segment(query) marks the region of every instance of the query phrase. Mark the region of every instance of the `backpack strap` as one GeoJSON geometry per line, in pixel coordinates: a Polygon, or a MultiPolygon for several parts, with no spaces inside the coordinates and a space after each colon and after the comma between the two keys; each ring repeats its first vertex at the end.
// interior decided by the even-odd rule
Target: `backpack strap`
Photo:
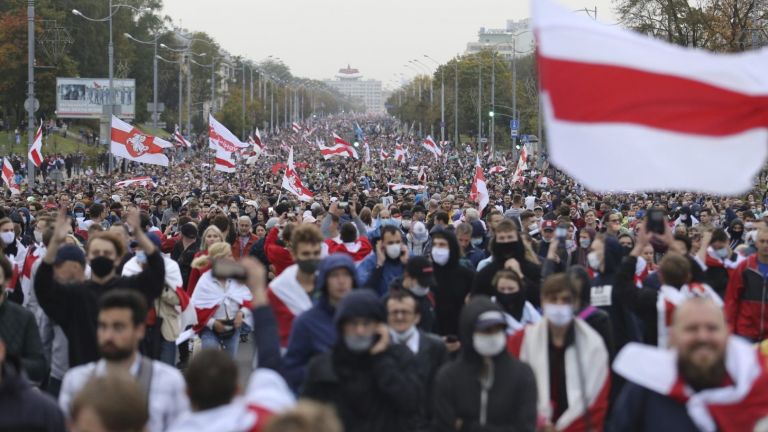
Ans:
{"type": "Polygon", "coordinates": [[[137,377],[137,381],[140,387],[143,391],[147,401],[147,406],[149,409],[149,404],[150,390],[153,372],[153,362],[150,358],[145,356],[141,356],[139,371],[137,377]]]}
{"type": "Polygon", "coordinates": [[[589,306],[585,308],[578,314],[578,318],[584,320],[592,314],[597,310],[594,306],[589,306]]]}

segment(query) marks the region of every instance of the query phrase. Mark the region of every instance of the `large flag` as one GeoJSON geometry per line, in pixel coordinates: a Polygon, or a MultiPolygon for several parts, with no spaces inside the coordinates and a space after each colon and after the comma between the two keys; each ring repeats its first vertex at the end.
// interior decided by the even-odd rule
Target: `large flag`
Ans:
{"type": "Polygon", "coordinates": [[[292,128],[295,133],[300,133],[302,129],[300,125],[297,122],[293,122],[292,124],[292,128]]]}
{"type": "Polygon", "coordinates": [[[334,132],[333,135],[334,140],[335,144],[342,145],[351,146],[351,144],[345,140],[343,139],[334,132]]]}
{"type": "Polygon", "coordinates": [[[116,182],[114,186],[117,188],[121,188],[135,185],[140,186],[147,188],[153,188],[157,187],[157,183],[154,182],[151,177],[147,176],[137,177],[116,182]]]}
{"type": "Polygon", "coordinates": [[[380,160],[386,160],[389,156],[389,154],[385,151],[383,147],[380,150],[380,160]]]}
{"type": "Polygon", "coordinates": [[[395,160],[399,162],[405,162],[406,160],[406,152],[405,152],[401,143],[397,142],[396,144],[394,156],[395,160]]]}
{"type": "Polygon", "coordinates": [[[112,116],[111,129],[111,151],[113,155],[127,159],[135,162],[165,166],[169,166],[169,160],[163,153],[163,149],[172,147],[171,143],[160,138],[145,134],[134,127],[115,116],[112,116]]]}
{"type": "Polygon", "coordinates": [[[33,144],[28,153],[28,158],[33,163],[35,167],[39,168],[41,166],[43,158],[42,151],[42,122],[38,129],[34,138],[33,144]]]}
{"type": "Polygon", "coordinates": [[[676,46],[617,27],[602,25],[546,0],[533,1],[533,29],[536,36],[541,89],[551,161],[591,189],[600,191],[613,190],[689,190],[725,194],[736,194],[750,188],[755,174],[763,165],[768,154],[768,56],[762,51],[724,55],[676,46]],[[629,165],[616,161],[629,161],[629,165]]]}
{"type": "Polygon", "coordinates": [[[179,125],[175,125],[175,127],[173,137],[176,142],[181,146],[183,147],[190,148],[192,147],[192,143],[187,140],[182,134],[180,130],[179,125]]]}
{"type": "Polygon", "coordinates": [[[438,147],[433,139],[429,134],[426,139],[423,141],[422,145],[425,149],[434,154],[435,158],[439,158],[442,154],[442,150],[438,147]]]}
{"type": "Polygon", "coordinates": [[[403,190],[401,189],[415,190],[417,191],[422,190],[426,188],[426,186],[422,185],[412,185],[397,183],[389,182],[387,187],[393,191],[403,190]]]}
{"type": "Polygon", "coordinates": [[[228,173],[232,173],[236,171],[236,165],[233,159],[233,152],[229,152],[221,148],[216,149],[215,162],[215,170],[228,173]]]}
{"type": "Polygon", "coordinates": [[[518,182],[522,177],[524,171],[528,169],[527,162],[527,147],[528,146],[524,145],[521,150],[519,160],[512,179],[513,183],[518,182]]]}
{"type": "Polygon", "coordinates": [[[481,164],[478,156],[476,159],[476,167],[474,179],[471,188],[470,198],[474,201],[478,202],[479,206],[479,211],[482,212],[489,202],[489,195],[481,164]]]}
{"type": "Polygon", "coordinates": [[[331,146],[325,146],[321,141],[317,141],[318,146],[324,159],[327,160],[335,156],[344,157],[353,157],[358,160],[358,154],[354,148],[355,147],[338,144],[331,146]]]}
{"type": "Polygon", "coordinates": [[[298,199],[302,201],[310,201],[313,197],[313,193],[303,186],[302,182],[295,169],[293,158],[293,150],[291,146],[289,153],[286,169],[282,182],[282,187],[298,197],[298,199]]]}
{"type": "Polygon", "coordinates": [[[20,189],[14,178],[14,171],[12,166],[9,160],[4,157],[3,159],[2,174],[2,178],[4,182],[10,191],[12,195],[20,193],[20,189]]]}
{"type": "Polygon", "coordinates": [[[213,115],[209,114],[209,148],[216,150],[216,149],[220,148],[228,152],[233,152],[241,148],[248,147],[248,144],[242,142],[223,125],[216,120],[213,115]]]}
{"type": "Polygon", "coordinates": [[[494,166],[489,169],[489,174],[495,174],[502,173],[506,171],[506,167],[504,166],[496,165],[498,166],[494,166]]]}
{"type": "Polygon", "coordinates": [[[255,147],[257,147],[261,150],[264,150],[265,146],[263,143],[261,136],[259,132],[258,128],[256,128],[254,133],[251,137],[252,140],[255,147]]]}

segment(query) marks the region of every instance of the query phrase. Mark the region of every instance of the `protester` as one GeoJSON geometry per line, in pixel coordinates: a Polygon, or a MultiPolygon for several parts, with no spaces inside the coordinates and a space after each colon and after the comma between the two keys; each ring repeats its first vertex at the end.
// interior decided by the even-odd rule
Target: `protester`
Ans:
{"type": "Polygon", "coordinates": [[[125,371],[113,370],[102,376],[92,376],[74,398],[70,412],[71,422],[71,432],[142,432],[147,430],[146,426],[149,420],[148,402],[147,396],[139,384],[125,371]]]}
{"type": "MultiPolygon", "coordinates": [[[[440,335],[458,335],[458,319],[473,280],[474,274],[472,270],[459,265],[461,256],[458,242],[452,232],[440,231],[432,234],[431,256],[434,272],[435,284],[431,289],[434,298],[435,320],[433,331],[440,335]]],[[[458,233],[461,228],[456,228],[458,233]]]]}
{"type": "Polygon", "coordinates": [[[381,239],[376,245],[376,252],[371,254],[358,265],[358,285],[372,288],[381,296],[386,295],[393,281],[403,275],[409,256],[407,248],[403,242],[402,235],[398,228],[391,225],[383,225],[381,232],[381,239]]]}
{"type": "Polygon", "coordinates": [[[729,279],[725,300],[725,312],[729,328],[734,334],[744,337],[755,342],[760,342],[768,336],[766,326],[768,318],[765,313],[767,299],[763,294],[768,278],[768,229],[764,228],[757,233],[757,253],[742,261],[733,271],[729,279]]]}

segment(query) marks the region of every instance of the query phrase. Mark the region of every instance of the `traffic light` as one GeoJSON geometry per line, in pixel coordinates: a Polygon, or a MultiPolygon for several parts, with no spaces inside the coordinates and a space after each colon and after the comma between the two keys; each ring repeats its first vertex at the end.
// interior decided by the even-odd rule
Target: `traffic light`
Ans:
{"type": "Polygon", "coordinates": [[[494,112],[495,111],[491,110],[489,112],[489,117],[493,118],[494,116],[494,112]]]}

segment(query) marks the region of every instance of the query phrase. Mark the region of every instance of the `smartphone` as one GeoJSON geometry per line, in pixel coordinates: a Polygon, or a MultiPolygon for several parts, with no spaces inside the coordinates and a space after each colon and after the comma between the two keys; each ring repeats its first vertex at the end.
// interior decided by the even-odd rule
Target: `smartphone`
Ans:
{"type": "Polygon", "coordinates": [[[445,342],[448,343],[455,343],[459,341],[458,337],[455,335],[446,335],[445,338],[445,342]]]}
{"type": "Polygon", "coordinates": [[[558,240],[565,240],[568,230],[568,225],[563,223],[560,223],[556,229],[555,231],[555,235],[558,240]]]}
{"type": "Polygon", "coordinates": [[[212,275],[214,278],[233,279],[243,281],[248,277],[245,269],[242,265],[230,260],[219,260],[214,262],[212,269],[212,275]]]}
{"type": "Polygon", "coordinates": [[[659,234],[663,234],[665,230],[664,222],[665,216],[663,210],[658,208],[649,209],[646,216],[646,231],[659,234]]]}
{"type": "Polygon", "coordinates": [[[341,201],[343,202],[339,202],[338,207],[341,209],[346,209],[348,207],[349,203],[346,201],[341,201]]]}

